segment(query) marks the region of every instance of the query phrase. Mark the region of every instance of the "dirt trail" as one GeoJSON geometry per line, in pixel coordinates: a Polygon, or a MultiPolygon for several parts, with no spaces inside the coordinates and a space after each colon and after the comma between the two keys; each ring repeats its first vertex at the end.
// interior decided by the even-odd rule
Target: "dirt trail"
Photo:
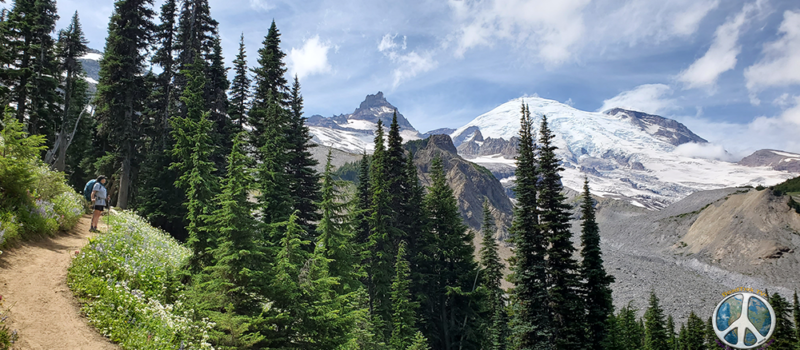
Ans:
{"type": "MultiPolygon", "coordinates": [[[[19,330],[19,340],[13,349],[101,349],[119,349],[88,324],[88,320],[80,315],[79,304],[66,284],[67,269],[76,250],[82,249],[93,234],[89,232],[91,217],[87,215],[82,218],[74,229],[66,233],[61,233],[56,236],[24,243],[19,247],[5,252],[0,258],[0,293],[3,297],[6,306],[12,306],[9,328],[19,330]]],[[[101,230],[105,229],[101,223],[101,230]]]]}

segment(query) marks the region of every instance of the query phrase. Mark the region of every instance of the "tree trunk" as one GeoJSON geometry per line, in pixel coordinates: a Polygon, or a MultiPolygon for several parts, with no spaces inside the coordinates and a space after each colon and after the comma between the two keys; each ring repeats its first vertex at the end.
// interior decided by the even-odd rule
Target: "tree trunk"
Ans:
{"type": "MultiPolygon", "coordinates": [[[[131,161],[132,153],[130,150],[126,150],[126,154],[122,160],[122,164],[121,177],[119,183],[119,194],[117,202],[117,206],[121,209],[127,209],[128,199],[128,194],[131,172],[131,161]]],[[[125,147],[129,149],[131,147],[125,147]]]]}

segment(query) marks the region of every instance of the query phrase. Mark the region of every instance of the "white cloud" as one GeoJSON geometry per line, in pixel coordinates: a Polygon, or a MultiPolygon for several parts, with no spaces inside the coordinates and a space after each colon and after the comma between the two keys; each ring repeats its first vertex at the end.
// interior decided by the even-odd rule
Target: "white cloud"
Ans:
{"type": "Polygon", "coordinates": [[[703,144],[699,143],[687,143],[680,145],[673,150],[674,153],[685,156],[695,158],[711,159],[727,161],[737,161],[738,159],[726,151],[724,147],[718,144],[708,143],[703,144]]]}
{"type": "Polygon", "coordinates": [[[461,57],[471,49],[482,46],[490,46],[495,40],[507,40],[521,47],[531,47],[542,61],[548,64],[557,65],[570,59],[572,55],[571,49],[581,38],[584,33],[583,9],[590,0],[562,0],[558,1],[540,0],[499,0],[479,1],[447,0],[459,24],[456,34],[457,39],[456,56],[461,57]]]}
{"type": "Polygon", "coordinates": [[[322,42],[318,35],[306,40],[300,49],[292,48],[288,55],[289,65],[293,74],[295,74],[300,78],[302,78],[316,74],[323,74],[331,71],[331,67],[328,61],[328,52],[332,46],[328,43],[322,42]]]}
{"type": "Polygon", "coordinates": [[[748,89],[752,91],[758,91],[764,88],[774,86],[786,86],[794,84],[800,84],[800,12],[786,11],[781,25],[777,31],[783,35],[778,40],[765,44],[762,51],[763,57],[756,63],[744,71],[748,89]]]}
{"type": "Polygon", "coordinates": [[[672,93],[672,89],[668,86],[663,84],[645,84],[628,91],[623,92],[612,98],[605,100],[602,107],[597,111],[605,111],[614,108],[621,108],[654,114],[658,114],[674,108],[674,100],[664,97],[672,93]]]}
{"type": "Polygon", "coordinates": [[[692,4],[682,12],[675,16],[672,28],[675,34],[683,36],[688,36],[696,32],[702,19],[712,10],[719,6],[719,0],[714,0],[712,1],[697,1],[692,4]]]}
{"type": "Polygon", "coordinates": [[[275,6],[271,1],[265,0],[249,0],[250,5],[253,9],[261,11],[268,11],[274,8],[275,8],[275,6]]]}
{"type": "Polygon", "coordinates": [[[746,22],[751,13],[757,9],[756,4],[746,4],[741,11],[735,17],[731,18],[717,28],[712,44],[704,56],[695,61],[690,67],[683,71],[678,76],[678,80],[683,83],[688,88],[694,88],[705,87],[714,88],[718,78],[721,74],[735,68],[737,61],[737,57],[741,51],[741,46],[737,45],[740,33],[742,27],[746,22]]]}
{"type": "Polygon", "coordinates": [[[396,66],[392,73],[393,75],[393,87],[397,87],[402,81],[412,78],[420,74],[431,70],[439,64],[432,56],[430,52],[417,53],[417,51],[403,52],[407,50],[407,37],[403,36],[402,44],[394,42],[398,35],[385,34],[378,46],[378,50],[396,64],[396,66]]]}

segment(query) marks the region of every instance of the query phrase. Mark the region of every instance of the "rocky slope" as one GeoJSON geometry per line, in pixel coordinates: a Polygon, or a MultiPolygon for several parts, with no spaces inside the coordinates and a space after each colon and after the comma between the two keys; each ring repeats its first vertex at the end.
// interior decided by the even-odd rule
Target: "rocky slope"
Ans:
{"type": "MultiPolygon", "coordinates": [[[[600,198],[597,215],[602,237],[601,245],[607,270],[616,277],[616,282],[612,285],[616,307],[622,307],[630,301],[641,310],[646,306],[648,293],[654,289],[661,299],[666,311],[684,320],[691,310],[704,318],[709,316],[721,297],[720,293],[738,287],[752,287],[789,296],[792,291],[800,287],[800,216],[786,206],[787,197],[776,197],[768,190],[760,191],[744,188],[729,188],[697,192],[659,211],[651,211],[636,207],[624,201],[600,198]]],[[[573,227],[576,243],[580,225],[576,220],[573,227]]]]}
{"type": "Polygon", "coordinates": [[[431,185],[430,172],[430,164],[435,157],[441,157],[448,183],[453,190],[459,206],[460,211],[465,223],[474,230],[479,231],[483,220],[482,207],[484,199],[488,199],[492,214],[498,227],[497,238],[501,240],[507,238],[507,229],[510,225],[513,208],[511,203],[499,181],[486,169],[468,161],[459,156],[449,136],[445,135],[434,135],[427,139],[419,141],[413,146],[417,148],[414,152],[414,162],[418,169],[421,182],[426,187],[431,185]]]}
{"type": "Polygon", "coordinates": [[[775,170],[784,171],[795,173],[800,173],[800,154],[766,149],[759,150],[739,161],[738,164],[750,167],[767,167],[775,170]]]}
{"type": "Polygon", "coordinates": [[[86,74],[86,80],[89,84],[89,88],[90,94],[94,94],[96,90],[96,86],[99,80],[100,62],[102,56],[102,52],[93,49],[89,49],[88,53],[78,59],[81,63],[84,70],[86,74]]]}

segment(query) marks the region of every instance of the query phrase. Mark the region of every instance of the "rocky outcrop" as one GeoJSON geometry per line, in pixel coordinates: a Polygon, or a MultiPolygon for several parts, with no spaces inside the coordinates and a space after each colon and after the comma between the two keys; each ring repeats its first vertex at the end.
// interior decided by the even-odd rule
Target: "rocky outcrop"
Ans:
{"type": "Polygon", "coordinates": [[[646,132],[663,141],[676,146],[686,143],[707,143],[707,141],[694,133],[683,124],[674,120],[655,115],[618,108],[614,108],[604,112],[605,114],[620,117],[624,119],[629,119],[631,123],[646,132]]]}
{"type": "Polygon", "coordinates": [[[759,150],[739,161],[738,164],[750,167],[769,167],[775,170],[792,172],[793,173],[800,173],[800,154],[767,149],[759,150]]]}
{"type": "Polygon", "coordinates": [[[421,138],[428,138],[429,136],[436,135],[448,135],[453,133],[457,129],[449,128],[441,128],[433,130],[432,130],[425,133],[421,134],[421,138]]]}
{"type": "Polygon", "coordinates": [[[484,139],[479,130],[476,130],[471,138],[467,139],[457,147],[460,155],[469,158],[484,156],[502,155],[505,159],[515,159],[519,143],[519,138],[513,137],[509,140],[505,140],[501,138],[493,138],[489,137],[484,139]]]}
{"type": "MultiPolygon", "coordinates": [[[[380,119],[387,128],[391,123],[393,115],[398,109],[387,101],[382,92],[379,92],[373,95],[367,95],[365,99],[353,113],[336,115],[329,118],[318,115],[315,115],[308,118],[306,124],[313,127],[323,127],[333,129],[357,132],[365,132],[371,134],[374,132],[374,126],[380,119]]],[[[418,136],[418,132],[402,114],[398,112],[397,115],[398,124],[401,131],[410,132],[418,136]]]]}
{"type": "Polygon", "coordinates": [[[448,135],[434,135],[427,139],[415,142],[415,153],[414,162],[418,169],[421,182],[426,187],[431,185],[430,172],[430,164],[435,157],[441,157],[447,180],[458,202],[459,209],[465,223],[474,230],[479,231],[483,220],[482,207],[484,199],[488,199],[492,214],[498,227],[498,239],[507,239],[507,230],[510,226],[513,208],[504,188],[488,169],[468,161],[457,154],[456,148],[448,135]]]}

